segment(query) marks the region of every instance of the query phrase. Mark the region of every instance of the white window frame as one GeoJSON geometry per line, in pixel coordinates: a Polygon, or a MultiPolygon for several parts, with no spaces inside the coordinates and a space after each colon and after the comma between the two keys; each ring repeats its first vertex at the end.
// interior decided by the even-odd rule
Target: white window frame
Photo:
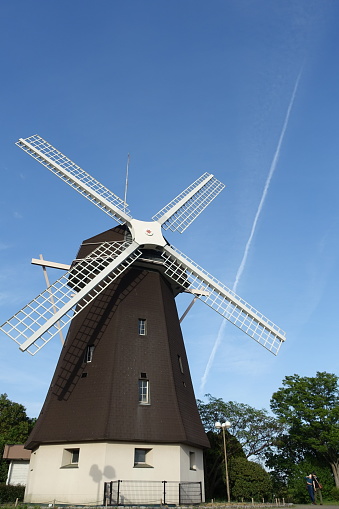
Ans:
{"type": "Polygon", "coordinates": [[[142,448],[135,448],[134,451],[134,467],[139,468],[153,468],[151,464],[152,458],[152,449],[142,448]]]}
{"type": "Polygon", "coordinates": [[[64,449],[63,452],[62,459],[62,463],[61,467],[64,468],[77,468],[79,464],[80,450],[79,448],[70,448],[68,449],[64,449]]]}
{"type": "Polygon", "coordinates": [[[92,362],[94,350],[94,345],[89,345],[88,347],[87,345],[85,356],[85,362],[88,363],[92,362]]]}
{"type": "Polygon", "coordinates": [[[144,405],[146,405],[150,403],[150,399],[149,380],[146,378],[142,378],[138,380],[139,400],[139,404],[144,405]]]}
{"type": "Polygon", "coordinates": [[[183,375],[184,373],[183,365],[182,363],[182,359],[180,355],[178,355],[178,361],[180,370],[183,375]]]}
{"type": "Polygon", "coordinates": [[[194,472],[197,468],[196,467],[196,455],[194,451],[189,451],[189,466],[190,470],[194,470],[194,472]]]}
{"type": "Polygon", "coordinates": [[[147,334],[146,319],[142,318],[139,318],[138,323],[138,334],[142,336],[148,335],[147,334]]]}

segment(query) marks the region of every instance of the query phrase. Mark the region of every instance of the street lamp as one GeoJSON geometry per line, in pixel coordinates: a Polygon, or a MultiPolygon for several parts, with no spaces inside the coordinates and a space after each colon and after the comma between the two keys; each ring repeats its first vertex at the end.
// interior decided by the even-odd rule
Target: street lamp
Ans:
{"type": "Polygon", "coordinates": [[[222,429],[223,435],[224,454],[225,460],[225,475],[226,483],[227,495],[228,503],[230,503],[230,498],[229,479],[228,472],[227,453],[226,444],[225,429],[229,429],[231,427],[231,423],[228,421],[222,423],[218,422],[215,423],[215,428],[220,429],[222,429]]]}

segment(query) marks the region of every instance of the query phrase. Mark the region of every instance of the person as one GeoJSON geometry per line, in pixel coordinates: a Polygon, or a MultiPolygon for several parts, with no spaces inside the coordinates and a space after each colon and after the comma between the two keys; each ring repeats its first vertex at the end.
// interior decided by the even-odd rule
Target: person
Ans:
{"type": "Polygon", "coordinates": [[[318,501],[319,501],[320,505],[323,505],[322,494],[322,486],[317,477],[316,473],[314,473],[312,474],[313,480],[314,491],[315,497],[315,502],[318,501]]]}
{"type": "Polygon", "coordinates": [[[305,476],[306,483],[306,487],[310,497],[312,504],[316,505],[315,499],[314,482],[312,474],[307,475],[309,476],[305,476]]]}

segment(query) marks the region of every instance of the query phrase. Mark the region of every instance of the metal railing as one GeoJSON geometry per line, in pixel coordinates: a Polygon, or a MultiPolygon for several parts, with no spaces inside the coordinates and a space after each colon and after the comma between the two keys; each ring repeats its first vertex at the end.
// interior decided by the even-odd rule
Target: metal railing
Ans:
{"type": "Polygon", "coordinates": [[[175,504],[173,505],[188,504],[198,504],[202,502],[202,486],[201,482],[187,482],[165,481],[143,481],[121,480],[117,480],[104,483],[104,494],[103,503],[105,506],[150,504],[154,505],[175,504]]]}

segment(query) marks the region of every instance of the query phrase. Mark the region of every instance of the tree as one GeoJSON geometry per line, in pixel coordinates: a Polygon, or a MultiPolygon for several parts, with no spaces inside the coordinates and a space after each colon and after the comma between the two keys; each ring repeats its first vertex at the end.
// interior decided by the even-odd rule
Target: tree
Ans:
{"type": "Polygon", "coordinates": [[[338,379],[336,375],[323,372],[317,372],[315,377],[302,377],[298,375],[286,376],[282,383],[283,387],[273,394],[271,401],[271,409],[278,417],[280,422],[286,426],[286,433],[282,436],[279,448],[280,452],[288,450],[298,457],[298,463],[307,457],[312,457],[322,464],[326,464],[331,467],[336,487],[339,487],[339,398],[338,379]]]}
{"type": "Polygon", "coordinates": [[[317,475],[323,487],[322,492],[322,496],[326,499],[331,499],[331,493],[334,486],[333,476],[330,467],[323,466],[315,462],[314,458],[307,458],[307,457],[299,463],[293,465],[287,486],[287,499],[291,500],[295,503],[309,503],[309,496],[305,486],[304,477],[310,473],[316,472],[317,475]]]}
{"type": "Polygon", "coordinates": [[[5,444],[23,444],[26,440],[34,424],[36,419],[27,418],[25,407],[23,405],[13,402],[8,399],[7,394],[0,394],[0,482],[5,482],[7,475],[7,463],[2,458],[5,444]]]}
{"type": "MultiPolygon", "coordinates": [[[[227,456],[231,466],[232,462],[234,470],[248,473],[240,478],[234,495],[231,485],[231,497],[242,490],[242,497],[252,498],[247,493],[251,492],[250,485],[255,476],[251,479],[250,472],[263,471],[262,467],[255,463],[252,469],[250,461],[247,469],[244,465],[248,462],[249,457],[255,457],[263,459],[265,451],[273,445],[282,429],[282,425],[274,418],[269,416],[265,410],[258,410],[248,405],[236,403],[231,401],[226,403],[222,399],[213,397],[207,393],[208,402],[197,401],[201,418],[211,444],[211,449],[205,452],[206,498],[224,498],[226,494],[225,479],[225,469],[222,433],[216,432],[215,425],[217,421],[224,422],[228,419],[232,425],[230,434],[226,429],[227,456]],[[239,464],[233,462],[239,459],[239,464]],[[248,474],[248,482],[245,480],[248,474]]],[[[267,484],[271,485],[269,476],[264,476],[267,484]]],[[[255,496],[266,491],[260,487],[255,496]]]]}
{"type": "MultiPolygon", "coordinates": [[[[268,448],[274,445],[278,437],[283,430],[283,426],[276,418],[269,416],[266,410],[258,410],[248,405],[234,402],[233,401],[225,402],[219,398],[215,398],[207,393],[208,403],[205,403],[200,400],[197,401],[201,418],[206,431],[215,431],[215,422],[219,421],[223,422],[227,420],[231,422],[231,431],[233,436],[236,437],[239,449],[244,452],[246,458],[255,457],[262,460],[268,448]]],[[[235,454],[236,450],[232,450],[229,455],[235,454]]]]}
{"type": "Polygon", "coordinates": [[[238,500],[238,501],[254,499],[261,502],[264,499],[271,498],[272,492],[272,484],[269,473],[260,465],[247,459],[238,457],[231,460],[230,465],[230,482],[232,498],[238,500]]]}
{"type": "MultiPolygon", "coordinates": [[[[225,473],[226,475],[224,456],[224,449],[222,433],[214,431],[207,431],[207,435],[209,439],[211,448],[205,451],[204,456],[205,470],[205,489],[206,499],[215,498],[224,499],[226,495],[225,473]]],[[[240,457],[247,460],[237,439],[226,430],[227,456],[228,461],[232,458],[240,457]]]]}

